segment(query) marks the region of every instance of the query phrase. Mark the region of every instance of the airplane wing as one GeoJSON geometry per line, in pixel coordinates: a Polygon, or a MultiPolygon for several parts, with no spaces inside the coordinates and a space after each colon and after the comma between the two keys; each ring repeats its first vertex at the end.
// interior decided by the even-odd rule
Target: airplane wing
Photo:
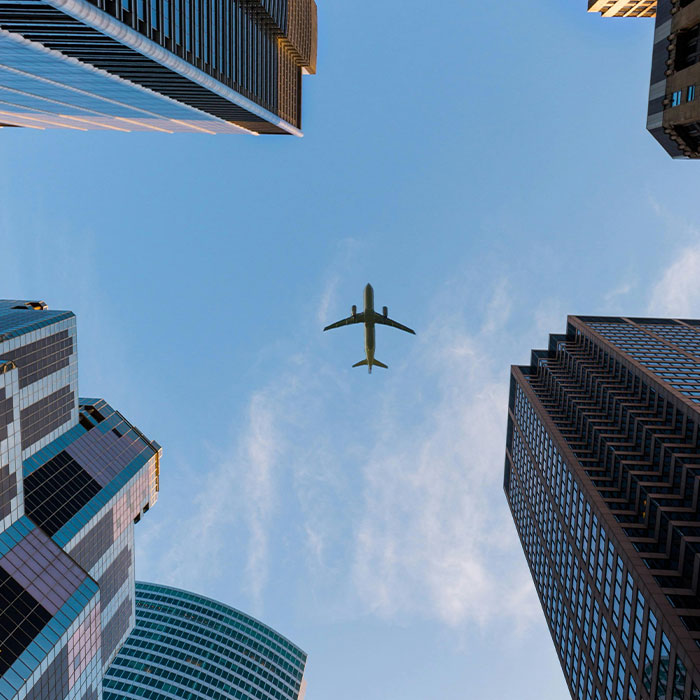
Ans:
{"type": "Polygon", "coordinates": [[[374,319],[375,323],[380,324],[391,326],[400,330],[413,334],[415,334],[415,331],[379,313],[375,312],[375,317],[374,319]]]}
{"type": "Polygon", "coordinates": [[[358,323],[364,323],[365,317],[364,312],[359,312],[354,315],[347,318],[334,323],[328,326],[323,329],[325,331],[347,325],[358,323]]]}

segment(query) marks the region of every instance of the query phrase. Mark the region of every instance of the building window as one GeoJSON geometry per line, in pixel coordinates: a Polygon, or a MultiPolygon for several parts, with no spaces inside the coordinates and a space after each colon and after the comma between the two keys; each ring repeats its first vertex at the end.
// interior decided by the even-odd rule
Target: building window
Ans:
{"type": "Polygon", "coordinates": [[[685,695],[686,675],[686,669],[680,657],[676,657],[676,661],[673,684],[672,700],[683,700],[685,695]]]}
{"type": "Polygon", "coordinates": [[[163,0],[163,32],[166,37],[170,37],[170,0],[163,0]]]}
{"type": "Polygon", "coordinates": [[[687,101],[690,102],[695,100],[696,89],[694,85],[693,86],[689,86],[687,89],[687,101]]]}
{"type": "Polygon", "coordinates": [[[673,92],[672,96],[671,105],[673,107],[679,106],[681,104],[682,100],[682,92],[683,91],[680,90],[673,92]]]}
{"type": "Polygon", "coordinates": [[[670,643],[666,635],[662,631],[661,640],[661,646],[659,660],[659,670],[658,675],[656,696],[657,700],[665,700],[667,692],[667,688],[670,653],[670,643]]]}
{"type": "Polygon", "coordinates": [[[190,0],[184,0],[185,16],[184,15],[185,29],[185,47],[187,51],[191,51],[191,21],[190,0]]]}
{"type": "Polygon", "coordinates": [[[204,0],[194,0],[193,10],[194,20],[194,52],[196,57],[199,58],[200,56],[200,14],[201,2],[204,0]]]}
{"type": "Polygon", "coordinates": [[[643,671],[643,682],[647,692],[651,692],[651,686],[653,667],[655,654],[656,632],[656,618],[653,612],[649,611],[649,615],[647,627],[647,638],[645,654],[645,663],[643,671]]]}
{"type": "Polygon", "coordinates": [[[175,43],[179,45],[182,43],[181,30],[180,4],[180,0],[174,0],[174,39],[175,43]]]}
{"type": "Polygon", "coordinates": [[[679,32],[677,37],[675,61],[675,70],[679,71],[697,63],[700,58],[700,46],[699,42],[700,30],[700,24],[688,29],[679,32]]]}
{"type": "Polygon", "coordinates": [[[676,133],[686,144],[691,150],[697,151],[700,147],[700,122],[694,122],[689,124],[677,125],[675,128],[676,133]]]}

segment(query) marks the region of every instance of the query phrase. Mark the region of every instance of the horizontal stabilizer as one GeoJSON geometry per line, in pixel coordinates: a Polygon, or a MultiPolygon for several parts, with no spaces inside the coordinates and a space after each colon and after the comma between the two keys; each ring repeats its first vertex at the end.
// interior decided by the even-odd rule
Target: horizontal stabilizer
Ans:
{"type": "Polygon", "coordinates": [[[356,363],[357,364],[352,365],[352,367],[357,367],[367,365],[368,363],[367,359],[365,359],[361,361],[356,363]]]}
{"type": "Polygon", "coordinates": [[[373,361],[373,365],[375,365],[383,368],[388,369],[388,366],[379,361],[375,359],[373,361]]]}

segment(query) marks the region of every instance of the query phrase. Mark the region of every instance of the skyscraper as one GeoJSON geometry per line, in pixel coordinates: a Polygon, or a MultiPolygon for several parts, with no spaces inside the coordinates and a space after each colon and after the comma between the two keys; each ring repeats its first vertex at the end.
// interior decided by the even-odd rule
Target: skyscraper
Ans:
{"type": "Polygon", "coordinates": [[[303,700],[305,683],[303,677],[307,654],[272,629],[244,613],[205,597],[166,586],[136,582],[136,626],[107,672],[104,682],[104,700],[125,700],[147,698],[151,700],[223,700],[257,698],[265,700],[303,700]]]}
{"type": "Polygon", "coordinates": [[[588,12],[599,12],[604,17],[654,17],[656,12],[656,0],[588,0],[588,12]]]}
{"type": "Polygon", "coordinates": [[[698,42],[700,33],[700,0],[658,0],[656,27],[654,35],[647,128],[673,158],[700,158],[700,74],[700,46],[698,42]]]}
{"type": "Polygon", "coordinates": [[[512,366],[504,482],[504,489],[572,697],[590,700],[700,700],[700,393],[700,321],[569,316],[565,335],[550,335],[548,350],[533,350],[530,366],[512,366]]]}
{"type": "Polygon", "coordinates": [[[49,311],[43,302],[0,301],[0,697],[4,700],[99,700],[103,674],[134,623],[134,524],[157,500],[161,450],[102,399],[78,399],[75,316],[69,311],[49,311]]]}
{"type": "Polygon", "coordinates": [[[101,129],[123,131],[283,134],[301,135],[301,74],[316,72],[316,6],[314,0],[0,0],[0,125],[38,128],[101,129]]]}

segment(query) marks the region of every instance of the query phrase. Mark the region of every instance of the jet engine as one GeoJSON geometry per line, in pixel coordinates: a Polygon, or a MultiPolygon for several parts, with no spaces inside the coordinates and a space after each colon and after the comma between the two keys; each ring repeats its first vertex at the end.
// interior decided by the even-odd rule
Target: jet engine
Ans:
{"type": "Polygon", "coordinates": [[[383,308],[383,315],[386,319],[388,316],[388,308],[389,307],[385,306],[383,308]]]}
{"type": "Polygon", "coordinates": [[[356,305],[352,305],[352,314],[353,320],[356,316],[357,312],[357,307],[356,305]]]}

